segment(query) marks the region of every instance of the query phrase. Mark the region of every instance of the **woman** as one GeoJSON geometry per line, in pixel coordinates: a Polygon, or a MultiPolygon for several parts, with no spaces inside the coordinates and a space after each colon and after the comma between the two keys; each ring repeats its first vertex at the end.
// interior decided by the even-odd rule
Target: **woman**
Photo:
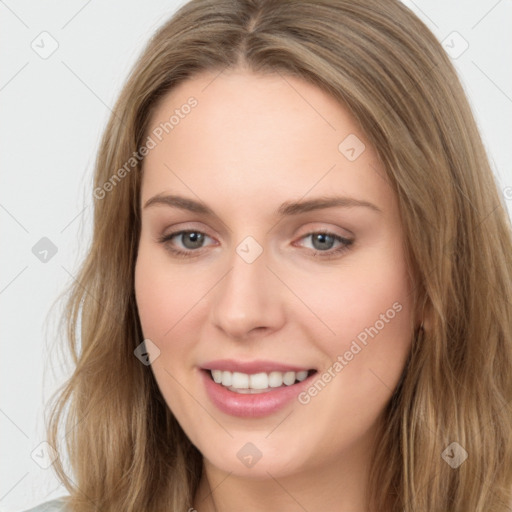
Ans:
{"type": "Polygon", "coordinates": [[[103,139],[96,166],[94,240],[68,304],[69,339],[77,370],[56,397],[48,426],[50,445],[69,452],[69,473],[58,458],[53,465],[72,497],[53,506],[70,511],[256,510],[403,511],[506,511],[512,500],[512,419],[511,230],[476,125],[452,64],[433,35],[406,7],[396,1],[196,1],[186,4],[156,34],[137,63],[117,103],[103,139]]]}

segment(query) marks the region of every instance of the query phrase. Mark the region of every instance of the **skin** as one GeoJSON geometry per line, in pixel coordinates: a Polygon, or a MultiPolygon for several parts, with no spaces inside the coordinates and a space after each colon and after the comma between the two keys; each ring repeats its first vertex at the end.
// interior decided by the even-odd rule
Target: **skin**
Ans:
{"type": "Polygon", "coordinates": [[[410,348],[414,320],[411,309],[411,286],[406,268],[403,234],[396,200],[376,153],[353,118],[341,104],[315,86],[290,76],[258,75],[241,68],[220,74],[205,72],[177,86],[161,102],[151,117],[149,133],[194,95],[199,103],[148,154],[144,163],[141,196],[142,227],[135,273],[135,292],[144,337],[152,340],[161,352],[150,366],[163,396],[188,437],[204,456],[204,473],[192,506],[201,512],[332,510],[356,512],[367,510],[365,495],[373,439],[380,425],[380,416],[399,380],[410,348]],[[248,360],[265,359],[326,371],[366,327],[373,326],[395,302],[402,307],[329,383],[305,405],[295,401],[265,418],[245,419],[223,413],[209,401],[198,368],[209,359],[228,358],[248,360]],[[333,207],[280,218],[274,213],[283,202],[342,195],[373,203],[380,212],[364,207],[333,207]],[[143,207],[150,197],[171,193],[205,203],[217,214],[216,218],[160,204],[143,207]],[[355,242],[333,258],[321,257],[343,245],[330,238],[320,246],[309,233],[325,230],[355,242]],[[247,236],[252,236],[264,251],[253,263],[247,263],[235,250],[247,236]],[[367,148],[352,162],[337,147],[350,134],[355,134],[367,148]],[[189,228],[207,235],[197,250],[190,238],[178,236],[164,244],[157,237],[189,228]],[[253,467],[245,467],[236,454],[249,441],[263,454],[253,467]],[[180,258],[170,253],[170,246],[190,253],[180,258]]]}

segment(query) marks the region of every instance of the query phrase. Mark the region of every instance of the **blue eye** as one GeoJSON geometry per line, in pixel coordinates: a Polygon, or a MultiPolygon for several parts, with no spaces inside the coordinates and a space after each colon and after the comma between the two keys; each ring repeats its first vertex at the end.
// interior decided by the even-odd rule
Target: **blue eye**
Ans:
{"type": "Polygon", "coordinates": [[[186,249],[196,249],[201,248],[206,236],[204,233],[192,231],[188,231],[186,232],[182,232],[177,235],[181,237],[181,242],[186,249]]]}
{"type": "Polygon", "coordinates": [[[193,252],[197,249],[202,249],[202,245],[206,238],[211,238],[202,232],[189,230],[190,231],[178,231],[159,238],[159,243],[167,244],[170,251],[175,254],[186,256],[191,252],[193,252]],[[181,243],[185,250],[183,250],[175,247],[170,243],[174,238],[181,239],[181,243]]]}
{"type": "MultiPolygon", "coordinates": [[[[173,254],[179,257],[193,257],[200,253],[206,239],[212,239],[203,232],[191,230],[182,230],[165,235],[159,238],[158,242],[165,244],[167,249],[173,254]],[[180,239],[182,248],[178,248],[172,243],[174,239],[180,239]]],[[[336,256],[347,250],[354,241],[326,231],[318,231],[309,233],[301,237],[301,240],[312,236],[312,251],[314,258],[318,256],[327,258],[336,256]],[[332,249],[336,242],[340,245],[336,248],[332,249]]]]}
{"type": "Polygon", "coordinates": [[[311,237],[313,249],[317,251],[322,252],[329,251],[333,247],[336,242],[340,243],[342,248],[348,247],[352,242],[352,241],[339,236],[332,233],[324,232],[314,232],[304,236],[303,238],[311,237]]]}

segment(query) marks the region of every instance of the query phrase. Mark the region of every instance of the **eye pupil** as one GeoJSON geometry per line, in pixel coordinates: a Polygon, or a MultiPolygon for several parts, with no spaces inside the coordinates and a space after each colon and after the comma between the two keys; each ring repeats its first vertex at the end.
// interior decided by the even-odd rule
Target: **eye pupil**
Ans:
{"type": "Polygon", "coordinates": [[[313,246],[318,250],[330,249],[335,241],[333,236],[323,233],[319,233],[313,236],[313,246]],[[319,242],[320,246],[316,246],[316,242],[319,242]]]}

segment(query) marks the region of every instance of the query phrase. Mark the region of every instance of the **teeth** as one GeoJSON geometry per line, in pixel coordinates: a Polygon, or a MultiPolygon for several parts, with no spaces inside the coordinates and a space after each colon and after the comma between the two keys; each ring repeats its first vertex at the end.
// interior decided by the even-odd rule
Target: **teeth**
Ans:
{"type": "Polygon", "coordinates": [[[268,379],[270,388],[271,387],[280,387],[283,383],[283,372],[274,371],[270,373],[268,379]]]}
{"type": "Polygon", "coordinates": [[[302,381],[306,379],[308,375],[308,371],[306,370],[301,371],[297,372],[296,377],[297,380],[302,381]]]}
{"type": "MultiPolygon", "coordinates": [[[[263,372],[251,375],[239,372],[233,372],[214,369],[210,370],[213,380],[217,383],[234,390],[269,390],[269,388],[274,388],[281,387],[283,384],[287,386],[293,385],[297,381],[301,382],[307,378],[308,374],[307,370],[296,372],[290,371],[284,372],[274,371],[267,373],[263,372]]],[[[249,393],[252,391],[244,391],[249,393]]]]}
{"type": "MultiPolygon", "coordinates": [[[[265,389],[269,387],[269,376],[265,373],[260,373],[256,374],[249,375],[248,382],[248,387],[252,389],[265,389]]],[[[233,387],[237,387],[235,384],[233,387]]]]}
{"type": "Polygon", "coordinates": [[[283,377],[283,380],[284,384],[288,385],[292,385],[295,381],[295,372],[286,372],[283,377]]]}
{"type": "Polygon", "coordinates": [[[222,374],[222,383],[226,383],[223,385],[230,386],[232,382],[232,373],[227,371],[223,371],[222,374]]]}
{"type": "MultiPolygon", "coordinates": [[[[238,372],[233,372],[232,375],[231,382],[231,386],[236,388],[239,389],[248,389],[249,387],[249,375],[247,374],[242,373],[238,372]]],[[[223,376],[223,385],[225,385],[224,382],[224,371],[223,376]]]]}

